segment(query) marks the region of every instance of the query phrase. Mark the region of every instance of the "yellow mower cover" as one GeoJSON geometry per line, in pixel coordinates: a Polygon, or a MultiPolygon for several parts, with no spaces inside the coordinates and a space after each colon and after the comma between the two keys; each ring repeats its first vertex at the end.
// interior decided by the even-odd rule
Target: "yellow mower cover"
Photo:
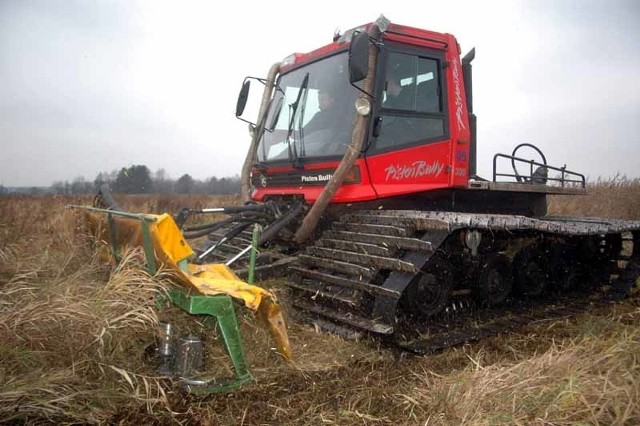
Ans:
{"type": "MultiPolygon", "coordinates": [[[[138,216],[154,220],[148,222],[150,234],[156,260],[175,280],[175,282],[202,295],[210,295],[225,294],[242,301],[246,307],[256,312],[259,319],[268,329],[280,354],[290,361],[292,356],[283,315],[274,293],[263,288],[245,283],[224,264],[208,264],[198,265],[187,262],[194,253],[171,216],[165,213],[160,215],[144,214],[138,216]],[[186,262],[186,270],[180,267],[186,262]]],[[[141,220],[113,215],[112,217],[117,237],[115,243],[118,249],[143,245],[141,220]]],[[[88,221],[104,234],[108,232],[109,227],[105,216],[97,213],[89,212],[88,221]]],[[[109,242],[108,235],[98,236],[109,242]]]]}

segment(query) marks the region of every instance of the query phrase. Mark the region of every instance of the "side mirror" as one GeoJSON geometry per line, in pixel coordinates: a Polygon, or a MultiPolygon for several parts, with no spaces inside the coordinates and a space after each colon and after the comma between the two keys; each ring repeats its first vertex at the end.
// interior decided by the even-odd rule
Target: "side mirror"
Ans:
{"type": "Polygon", "coordinates": [[[246,106],[249,92],[250,88],[250,80],[245,80],[240,91],[237,102],[236,109],[236,117],[240,117],[243,113],[246,106]]]}
{"type": "Polygon", "coordinates": [[[350,83],[355,83],[365,79],[368,74],[369,68],[369,43],[368,34],[365,32],[359,32],[353,35],[349,48],[349,63],[350,83]]]}

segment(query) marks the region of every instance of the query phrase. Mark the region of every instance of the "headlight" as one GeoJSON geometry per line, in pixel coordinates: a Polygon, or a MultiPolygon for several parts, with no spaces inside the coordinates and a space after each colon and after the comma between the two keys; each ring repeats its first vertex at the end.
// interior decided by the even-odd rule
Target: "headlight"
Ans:
{"type": "Polygon", "coordinates": [[[355,106],[357,113],[363,116],[367,116],[371,111],[371,105],[368,99],[364,97],[361,97],[356,100],[355,105],[355,106]]]}

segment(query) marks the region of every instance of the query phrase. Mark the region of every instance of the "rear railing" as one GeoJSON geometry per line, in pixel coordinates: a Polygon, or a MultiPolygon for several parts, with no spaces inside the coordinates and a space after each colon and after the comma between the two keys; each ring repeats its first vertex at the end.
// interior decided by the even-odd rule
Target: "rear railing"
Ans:
{"type": "Polygon", "coordinates": [[[528,160],[510,155],[498,153],[493,156],[493,182],[505,182],[500,178],[513,178],[517,183],[528,184],[538,184],[563,187],[574,187],[586,188],[586,180],[584,175],[566,169],[566,166],[560,167],[552,166],[532,160],[528,160]],[[504,169],[504,160],[509,161],[511,168],[511,173],[497,170],[499,165],[504,169]],[[518,164],[523,168],[527,168],[528,174],[523,174],[518,172],[518,164]]]}

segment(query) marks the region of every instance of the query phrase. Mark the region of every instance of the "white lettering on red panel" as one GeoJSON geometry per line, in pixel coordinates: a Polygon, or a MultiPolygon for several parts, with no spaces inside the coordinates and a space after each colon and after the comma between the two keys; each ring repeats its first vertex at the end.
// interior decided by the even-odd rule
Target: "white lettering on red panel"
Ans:
{"type": "Polygon", "coordinates": [[[435,177],[439,176],[442,172],[445,165],[437,161],[431,163],[421,160],[408,164],[404,164],[390,165],[385,168],[386,176],[385,181],[398,181],[408,179],[412,179],[432,175],[435,177]]]}
{"type": "Polygon", "coordinates": [[[460,78],[460,70],[457,58],[452,61],[453,65],[453,79],[454,83],[455,99],[456,111],[455,113],[458,130],[462,130],[466,128],[463,118],[463,111],[462,92],[460,78]]]}

